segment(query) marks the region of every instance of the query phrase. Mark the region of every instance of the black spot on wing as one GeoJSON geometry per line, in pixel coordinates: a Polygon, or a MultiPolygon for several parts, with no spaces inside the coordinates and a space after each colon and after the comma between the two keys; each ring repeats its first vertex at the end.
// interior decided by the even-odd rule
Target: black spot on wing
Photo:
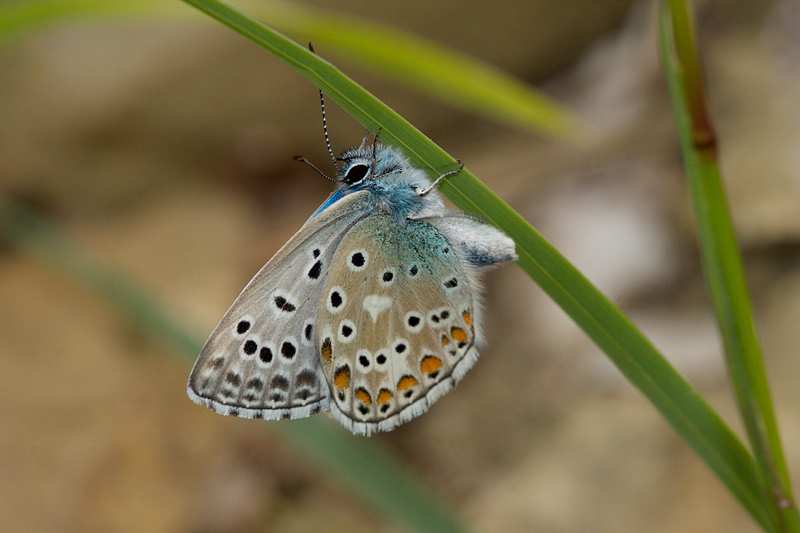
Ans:
{"type": "Polygon", "coordinates": [[[243,350],[246,355],[250,356],[256,353],[258,347],[257,343],[253,340],[248,340],[244,343],[243,350]]]}
{"type": "Polygon", "coordinates": [[[276,296],[274,299],[274,303],[279,310],[289,313],[296,311],[296,306],[289,302],[285,297],[281,296],[276,296]]]}
{"type": "Polygon", "coordinates": [[[313,265],[309,270],[307,274],[309,278],[314,280],[318,279],[321,273],[322,266],[322,262],[318,260],[313,265]]]}

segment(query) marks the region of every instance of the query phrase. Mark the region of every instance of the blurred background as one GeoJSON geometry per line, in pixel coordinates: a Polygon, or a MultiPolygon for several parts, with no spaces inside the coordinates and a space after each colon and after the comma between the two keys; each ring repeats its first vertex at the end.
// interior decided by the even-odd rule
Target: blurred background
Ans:
{"type": "MultiPolygon", "coordinates": [[[[0,192],[48,217],[99,261],[153,297],[182,325],[204,340],[248,280],[301,225],[330,192],[331,185],[291,158],[300,153],[329,172],[316,89],[309,81],[238,35],[177,2],[185,17],[86,17],[33,28],[0,41],[0,192]]],[[[586,124],[575,141],[555,141],[467,114],[381,78],[314,43],[317,50],[452,154],[529,221],[622,308],[741,435],[698,258],[691,210],[657,51],[653,3],[611,0],[460,2],[334,0],[305,3],[395,26],[483,59],[545,90],[586,124]]],[[[222,417],[191,403],[184,390],[192,361],[139,330],[107,300],[73,278],[6,243],[0,247],[0,516],[5,531],[394,531],[399,529],[269,427],[275,424],[222,417]]],[[[585,337],[514,264],[487,275],[487,348],[459,386],[419,419],[371,440],[390,450],[475,531],[616,532],[751,532],[758,528],[706,467],[585,337]]],[[[725,176],[786,451],[797,485],[800,460],[800,357],[800,97],[800,4],[791,0],[698,2],[696,21],[725,176]]],[[[360,142],[364,128],[331,103],[327,119],[335,152],[360,142]]]]}

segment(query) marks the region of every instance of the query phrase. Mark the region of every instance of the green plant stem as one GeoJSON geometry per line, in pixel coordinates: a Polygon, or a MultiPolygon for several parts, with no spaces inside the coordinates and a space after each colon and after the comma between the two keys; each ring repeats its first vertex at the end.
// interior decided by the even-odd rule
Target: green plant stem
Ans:
{"type": "Polygon", "coordinates": [[[264,15],[274,27],[301,39],[318,39],[330,49],[373,69],[382,75],[435,97],[448,105],[454,105],[502,122],[563,139],[573,138],[580,124],[575,116],[546,95],[491,65],[406,32],[368,20],[316,7],[306,7],[299,3],[274,0],[261,0],[253,5],[254,12],[264,15]]]}
{"type": "Polygon", "coordinates": [[[706,277],[722,337],[729,372],[758,468],[758,480],[773,529],[777,531],[800,531],[800,523],[794,501],[755,328],[741,259],[718,165],[716,137],[706,104],[701,66],[695,43],[689,10],[685,0],[662,2],[660,15],[662,49],[673,106],[677,120],[684,162],[692,193],[706,277]]]}
{"type": "MultiPolygon", "coordinates": [[[[573,319],[609,357],[633,384],[643,392],[676,430],[720,478],[762,527],[769,528],[770,524],[758,486],[753,458],[719,417],[627,318],[523,219],[506,205],[466,169],[442,183],[441,189],[460,209],[479,215],[501,228],[516,242],[520,265],[573,319]]],[[[406,121],[327,62],[267,26],[216,0],[185,0],[266,49],[308,78],[356,119],[374,132],[381,127],[383,141],[400,149],[414,164],[434,177],[444,170],[454,168],[456,161],[406,121]]]]}
{"type": "MultiPolygon", "coordinates": [[[[273,26],[303,40],[319,41],[325,48],[325,55],[332,53],[369,67],[381,75],[452,106],[524,129],[559,138],[573,138],[580,125],[576,116],[542,92],[493,66],[477,59],[403,31],[354,16],[346,16],[320,6],[306,6],[299,2],[286,2],[278,0],[239,0],[253,12],[266,14],[273,26]]],[[[7,0],[0,3],[0,45],[11,42],[10,38],[40,27],[69,21],[126,22],[144,17],[181,18],[200,15],[195,11],[186,9],[178,3],[159,0],[72,0],[7,0]]]]}
{"type": "Polygon", "coordinates": [[[4,0],[0,6],[0,39],[28,30],[34,27],[39,27],[60,22],[66,18],[83,17],[101,17],[107,20],[113,17],[118,17],[121,21],[124,17],[139,16],[161,17],[178,12],[177,4],[160,0],[138,0],[134,1],[124,0],[72,0],[68,1],[60,0],[4,0]]]}

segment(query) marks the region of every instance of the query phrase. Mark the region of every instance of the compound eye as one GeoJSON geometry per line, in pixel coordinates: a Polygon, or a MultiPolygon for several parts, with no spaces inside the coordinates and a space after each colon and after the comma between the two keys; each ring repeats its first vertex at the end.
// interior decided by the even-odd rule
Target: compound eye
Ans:
{"type": "Polygon", "coordinates": [[[348,169],[343,179],[344,182],[348,184],[354,184],[359,182],[363,180],[369,172],[369,166],[362,164],[357,164],[348,169]]]}

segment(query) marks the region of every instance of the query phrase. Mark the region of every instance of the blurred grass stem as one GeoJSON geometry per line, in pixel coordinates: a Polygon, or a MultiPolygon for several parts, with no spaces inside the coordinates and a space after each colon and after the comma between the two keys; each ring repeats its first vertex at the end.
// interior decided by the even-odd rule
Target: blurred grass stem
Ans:
{"type": "Polygon", "coordinates": [[[770,393],[756,332],[740,254],[718,164],[717,141],[706,103],[703,74],[695,40],[690,10],[685,0],[662,0],[660,11],[660,38],[663,58],[687,176],[690,185],[706,278],[721,334],[730,377],[756,462],[761,493],[774,531],[800,531],[800,525],[781,444],[770,393]]]}

